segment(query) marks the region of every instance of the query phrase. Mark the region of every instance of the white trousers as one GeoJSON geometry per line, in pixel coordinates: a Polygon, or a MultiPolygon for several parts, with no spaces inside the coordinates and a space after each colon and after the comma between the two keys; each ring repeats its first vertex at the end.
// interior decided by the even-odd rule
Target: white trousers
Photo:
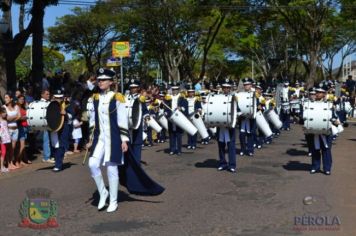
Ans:
{"type": "MultiPolygon", "coordinates": [[[[91,175],[93,178],[98,176],[101,175],[102,175],[100,167],[103,159],[104,155],[102,155],[101,158],[92,156],[92,157],[89,158],[88,166],[89,166],[91,173],[91,175]]],[[[109,180],[112,179],[117,179],[119,178],[118,171],[118,167],[116,163],[110,162],[106,162],[105,165],[107,168],[107,175],[109,180]]]]}

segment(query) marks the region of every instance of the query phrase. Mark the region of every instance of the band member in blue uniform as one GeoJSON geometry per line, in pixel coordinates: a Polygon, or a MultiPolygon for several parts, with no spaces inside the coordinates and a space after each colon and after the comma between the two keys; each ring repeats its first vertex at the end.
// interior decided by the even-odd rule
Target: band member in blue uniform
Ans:
{"type": "MultiPolygon", "coordinates": [[[[167,118],[168,116],[169,118],[176,109],[180,110],[186,117],[188,114],[188,103],[183,94],[179,93],[179,84],[175,83],[171,86],[172,91],[172,95],[166,95],[165,99],[164,100],[165,104],[169,106],[170,108],[169,110],[166,106],[165,111],[167,118]]],[[[183,130],[179,127],[171,122],[170,121],[168,125],[169,139],[170,155],[172,155],[176,154],[179,156],[181,155],[182,141],[183,130]]]]}
{"type": "Polygon", "coordinates": [[[107,212],[115,212],[118,206],[117,197],[119,180],[118,171],[118,165],[124,165],[124,154],[128,149],[129,136],[128,127],[128,118],[125,106],[125,99],[123,95],[110,90],[115,72],[107,69],[100,68],[97,73],[98,85],[101,93],[93,94],[93,102],[94,110],[89,115],[95,119],[94,136],[92,143],[92,151],[89,160],[89,166],[91,173],[91,175],[95,181],[100,197],[98,208],[100,210],[104,208],[107,199],[110,194],[110,203],[107,212]],[[102,175],[100,167],[102,165],[107,167],[107,174],[109,182],[109,193],[107,190],[102,175]]]}
{"type": "MultiPolygon", "coordinates": [[[[329,135],[325,135],[313,134],[313,139],[312,162],[312,167],[310,173],[314,174],[320,171],[321,157],[322,157],[323,164],[324,174],[329,175],[331,174],[332,162],[332,154],[331,150],[332,146],[332,137],[331,130],[329,135]]],[[[316,102],[320,102],[325,101],[325,96],[328,89],[326,83],[320,83],[315,90],[316,91],[315,100],[316,102]]],[[[332,121],[335,126],[340,124],[338,120],[334,110],[332,110],[332,121]]]]}
{"type": "Polygon", "coordinates": [[[284,82],[284,87],[282,88],[281,95],[280,99],[281,103],[280,118],[283,124],[282,129],[289,131],[290,129],[290,98],[292,94],[292,90],[289,86],[289,82],[287,81],[284,82]]]}
{"type": "MultiPolygon", "coordinates": [[[[159,93],[159,97],[160,98],[156,99],[158,103],[159,107],[158,106],[158,111],[156,115],[157,117],[164,116],[164,106],[162,104],[163,99],[164,101],[165,93],[161,92],[159,93]]],[[[160,133],[158,135],[158,143],[165,143],[166,141],[166,130],[163,126],[162,129],[160,133]]]]}
{"type": "Polygon", "coordinates": [[[50,134],[52,145],[53,149],[54,147],[55,166],[53,169],[54,172],[58,172],[62,170],[63,168],[63,160],[65,153],[65,149],[68,145],[68,144],[70,137],[70,128],[68,122],[69,119],[71,119],[73,114],[67,109],[66,110],[66,105],[64,101],[64,95],[62,90],[56,90],[53,95],[54,100],[58,102],[60,104],[61,108],[61,115],[63,116],[64,122],[63,120],[63,125],[60,130],[56,131],[52,131],[50,134]]]}
{"type": "MultiPolygon", "coordinates": [[[[255,134],[256,130],[256,120],[253,118],[241,116],[239,118],[239,129],[240,131],[239,136],[241,147],[240,156],[242,156],[246,154],[249,156],[253,156],[254,152],[254,140],[253,135],[255,134]]],[[[243,81],[244,91],[247,92],[252,92],[252,89],[251,91],[253,80],[250,78],[245,78],[241,81],[243,81]]],[[[238,107],[238,112],[240,111],[238,107]]],[[[257,104],[258,106],[258,101],[257,104]]]]}
{"type": "MultiPolygon", "coordinates": [[[[134,158],[136,159],[137,163],[140,163],[141,159],[141,155],[143,142],[143,120],[147,118],[149,115],[148,110],[146,104],[146,97],[142,95],[139,94],[140,86],[140,81],[133,79],[130,82],[129,86],[130,92],[127,96],[126,98],[126,102],[131,102],[129,101],[137,100],[140,102],[142,111],[142,116],[139,127],[129,127],[130,139],[130,144],[134,153],[134,158]]],[[[138,115],[133,113],[132,116],[138,115]]]]}
{"type": "MultiPolygon", "coordinates": [[[[236,148],[235,144],[236,140],[236,131],[235,127],[233,128],[229,127],[218,127],[217,130],[218,149],[219,153],[219,162],[218,171],[227,170],[233,173],[236,173],[236,148]],[[225,149],[227,145],[228,160],[228,164],[225,158],[225,149]]],[[[231,90],[232,84],[230,80],[226,79],[222,84],[222,93],[226,95],[231,95],[231,90]]]]}
{"type": "MultiPolygon", "coordinates": [[[[305,137],[308,149],[308,156],[310,156],[311,158],[312,155],[314,142],[313,141],[314,135],[312,134],[305,134],[305,137]]],[[[311,101],[315,101],[316,91],[315,93],[315,88],[311,88],[309,91],[309,96],[308,100],[311,101]]]]}
{"type": "MultiPolygon", "coordinates": [[[[187,94],[188,94],[187,98],[188,104],[188,117],[190,117],[197,113],[202,113],[202,109],[201,102],[199,97],[195,96],[195,91],[194,87],[190,84],[187,89],[187,94]]],[[[192,136],[188,134],[188,142],[187,149],[191,149],[195,150],[197,145],[197,132],[196,134],[192,136]]]]}

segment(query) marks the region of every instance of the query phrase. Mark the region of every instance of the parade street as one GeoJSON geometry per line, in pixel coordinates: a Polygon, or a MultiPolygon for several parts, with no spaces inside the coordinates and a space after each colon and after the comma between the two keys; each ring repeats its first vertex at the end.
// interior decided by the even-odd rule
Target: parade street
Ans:
{"type": "MultiPolygon", "coordinates": [[[[52,165],[35,160],[31,167],[0,175],[0,206],[2,210],[0,235],[158,235],[253,235],[257,236],[272,235],[356,235],[354,220],[356,216],[356,157],[355,153],[356,137],[356,123],[351,123],[333,145],[333,168],[330,176],[319,173],[313,175],[309,173],[312,159],[308,157],[301,125],[293,125],[290,132],[283,131],[280,137],[273,140],[272,144],[256,151],[254,157],[238,157],[236,174],[217,171],[217,145],[215,139],[208,145],[201,145],[194,151],[183,148],[183,156],[168,156],[167,143],[159,144],[149,148],[145,147],[142,153],[143,167],[152,178],[166,188],[164,193],[155,197],[147,197],[130,195],[125,188],[120,186],[118,211],[111,213],[97,210],[98,193],[87,166],[82,166],[82,159],[85,153],[65,159],[65,169],[57,173],[52,172],[52,165]],[[38,187],[46,188],[52,191],[51,198],[58,203],[58,228],[50,229],[32,229],[17,227],[21,220],[19,213],[20,205],[26,195],[26,190],[38,187]]],[[[106,172],[104,178],[107,184],[106,172]]]]}

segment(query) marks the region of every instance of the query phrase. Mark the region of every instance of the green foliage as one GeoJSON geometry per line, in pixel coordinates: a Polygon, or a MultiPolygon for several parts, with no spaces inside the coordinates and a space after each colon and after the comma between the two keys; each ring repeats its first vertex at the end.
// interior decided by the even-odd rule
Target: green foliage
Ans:
{"type": "MultiPolygon", "coordinates": [[[[47,48],[49,47],[44,47],[43,49],[44,67],[44,71],[48,73],[52,73],[58,69],[62,68],[63,62],[64,64],[65,59],[64,55],[57,51],[53,49],[47,48]]],[[[25,46],[25,47],[18,58],[16,60],[16,73],[18,78],[23,79],[27,79],[29,76],[31,72],[31,46],[25,46]]]]}

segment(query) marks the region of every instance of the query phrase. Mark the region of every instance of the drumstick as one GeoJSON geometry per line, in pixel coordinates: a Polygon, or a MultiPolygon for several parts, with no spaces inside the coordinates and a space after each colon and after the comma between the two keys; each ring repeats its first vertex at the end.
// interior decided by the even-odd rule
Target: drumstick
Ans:
{"type": "MultiPolygon", "coordinates": [[[[82,164],[83,166],[85,164],[87,157],[87,156],[89,152],[89,148],[87,148],[86,151],[82,164]]],[[[93,137],[95,128],[95,126],[94,126],[91,134],[89,140],[89,142],[92,142],[93,137]]]]}

